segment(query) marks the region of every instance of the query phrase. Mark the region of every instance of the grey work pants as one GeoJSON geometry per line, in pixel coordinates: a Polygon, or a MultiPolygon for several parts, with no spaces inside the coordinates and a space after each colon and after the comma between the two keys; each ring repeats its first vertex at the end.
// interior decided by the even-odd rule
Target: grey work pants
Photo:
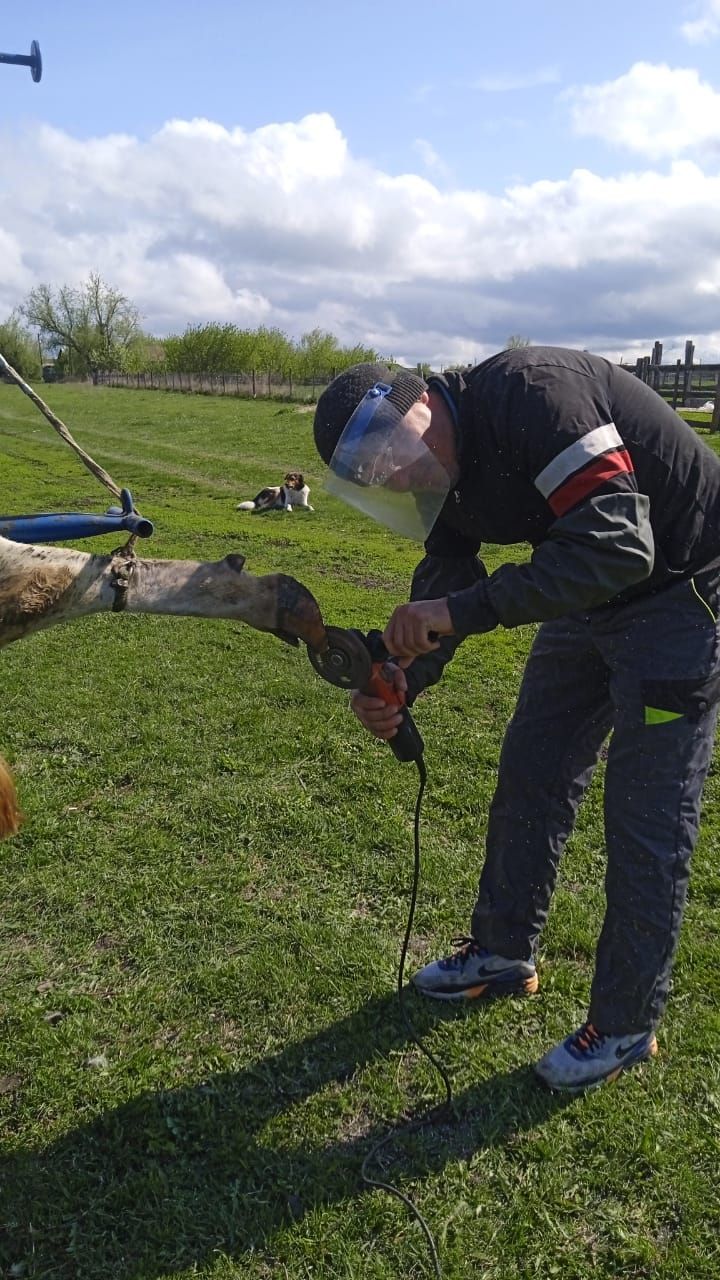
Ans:
{"type": "Polygon", "coordinates": [[[645,1031],[657,1024],[665,1005],[687,889],[690,859],[697,835],[702,789],[711,758],[720,692],[720,629],[717,624],[718,570],[707,571],[642,600],[553,621],[540,627],[527,663],[516,709],[505,736],[489,819],[485,859],[471,929],[480,944],[506,957],[531,958],[547,915],[561,854],[603,743],[610,731],[604,794],[606,851],[606,913],[597,949],[589,1017],[602,1031],[619,1034],[645,1031]]]}

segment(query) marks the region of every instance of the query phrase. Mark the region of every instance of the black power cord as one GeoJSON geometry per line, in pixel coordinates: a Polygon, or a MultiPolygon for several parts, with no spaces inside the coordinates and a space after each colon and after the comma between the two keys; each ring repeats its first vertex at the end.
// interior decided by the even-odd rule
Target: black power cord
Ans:
{"type": "Polygon", "coordinates": [[[400,1011],[410,1038],[428,1059],[440,1075],[445,1087],[445,1101],[426,1113],[417,1117],[401,1127],[391,1130],[371,1148],[363,1160],[361,1168],[361,1177],[367,1185],[381,1189],[395,1196],[411,1211],[422,1229],[427,1242],[437,1280],[442,1280],[442,1269],[435,1241],[426,1220],[411,1199],[394,1185],[367,1174],[367,1167],[381,1149],[390,1143],[400,1132],[409,1133],[437,1120],[452,1108],[452,1087],[446,1069],[426,1046],[414,1028],[405,1006],[404,977],[405,966],[416,906],[420,872],[420,816],[422,799],[427,780],[427,772],[422,754],[415,759],[419,774],[419,787],[415,806],[414,825],[414,868],[409,911],[398,971],[397,987],[400,1011]]]}

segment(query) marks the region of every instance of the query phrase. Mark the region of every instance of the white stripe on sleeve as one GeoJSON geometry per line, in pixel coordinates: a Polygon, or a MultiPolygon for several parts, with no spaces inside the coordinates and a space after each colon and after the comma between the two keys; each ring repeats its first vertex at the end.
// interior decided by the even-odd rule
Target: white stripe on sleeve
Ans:
{"type": "Polygon", "coordinates": [[[606,425],[593,429],[569,446],[553,459],[535,479],[535,486],[546,499],[570,476],[594,458],[613,448],[625,448],[624,443],[612,421],[606,425]]]}

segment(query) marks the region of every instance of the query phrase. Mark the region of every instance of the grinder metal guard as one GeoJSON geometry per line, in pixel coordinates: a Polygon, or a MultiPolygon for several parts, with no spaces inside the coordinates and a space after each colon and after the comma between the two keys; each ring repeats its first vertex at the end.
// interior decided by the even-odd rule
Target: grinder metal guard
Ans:
{"type": "Polygon", "coordinates": [[[389,706],[397,707],[402,715],[402,722],[393,737],[388,740],[396,758],[402,762],[416,762],[423,756],[424,746],[423,740],[405,703],[405,697],[395,687],[389,663],[390,656],[381,644],[373,642],[372,647],[360,630],[326,627],[327,647],[320,652],[308,646],[308,656],[315,671],[324,679],[335,686],[347,690],[358,689],[363,693],[382,699],[389,706]]]}

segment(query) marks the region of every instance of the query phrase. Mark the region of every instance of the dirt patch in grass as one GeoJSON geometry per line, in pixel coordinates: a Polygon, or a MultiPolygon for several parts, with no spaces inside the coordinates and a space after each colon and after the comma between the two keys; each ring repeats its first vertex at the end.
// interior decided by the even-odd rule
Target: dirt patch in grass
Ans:
{"type": "Polygon", "coordinates": [[[357,573],[337,565],[333,566],[315,565],[315,572],[322,577],[329,577],[367,589],[394,592],[398,590],[399,582],[361,573],[357,573]]]}

